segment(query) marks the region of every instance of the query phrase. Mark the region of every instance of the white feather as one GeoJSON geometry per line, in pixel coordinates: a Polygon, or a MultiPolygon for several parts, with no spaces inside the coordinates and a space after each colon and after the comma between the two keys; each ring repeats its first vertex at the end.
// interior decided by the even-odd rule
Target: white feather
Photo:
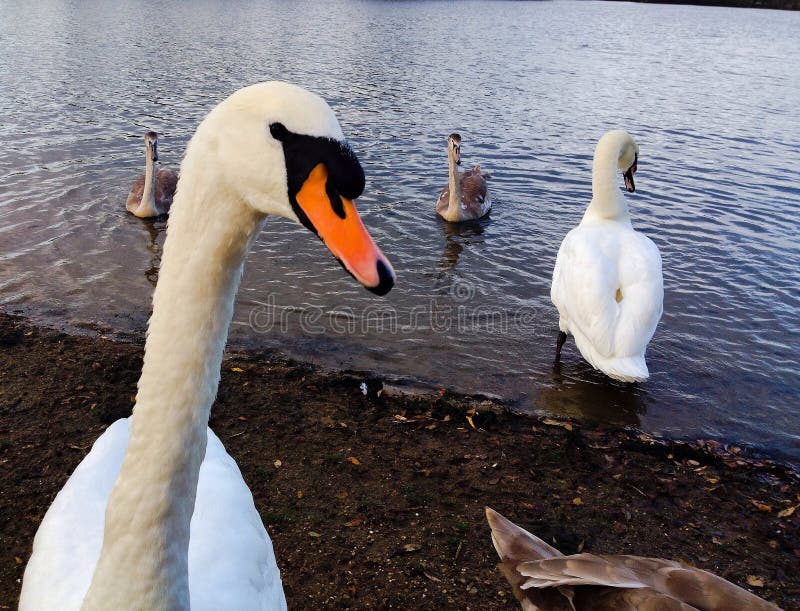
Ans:
{"type": "MultiPolygon", "coordinates": [[[[645,360],[646,348],[654,333],[663,311],[663,283],[661,259],[658,249],[650,239],[633,229],[622,194],[613,182],[610,190],[607,182],[615,180],[614,171],[618,165],[625,139],[618,137],[609,141],[606,135],[599,143],[596,152],[593,185],[594,197],[581,223],[567,234],[560,247],[554,269],[550,296],[560,315],[559,325],[562,332],[574,335],[576,344],[582,355],[591,365],[613,378],[629,382],[646,380],[649,374],[645,360]],[[598,164],[605,164],[611,168],[611,172],[598,169],[598,164]]],[[[630,139],[624,132],[610,132],[614,135],[622,134],[630,139]]]]}
{"type": "Polygon", "coordinates": [[[235,462],[206,425],[219,382],[221,361],[245,256],[266,215],[274,214],[298,220],[288,200],[286,164],[281,144],[268,136],[268,126],[275,121],[301,133],[342,140],[341,130],[331,109],[321,98],[295,86],[272,81],[239,90],[209,113],[188,145],[170,218],[133,417],[116,422],[100,437],[50,507],[38,531],[24,577],[20,603],[21,611],[60,609],[168,610],[270,610],[287,608],[270,540],[235,462]]]}
{"type": "MultiPolygon", "coordinates": [[[[189,548],[189,581],[193,611],[228,609],[261,611],[287,608],[271,542],[256,510],[252,496],[235,462],[227,453],[218,437],[208,428],[208,446],[201,467],[195,507],[191,520],[189,548]]],[[[115,421],[96,441],[90,452],[77,467],[48,510],[36,534],[31,561],[27,565],[20,609],[59,609],[65,611],[80,609],[99,557],[103,538],[104,517],[109,495],[119,473],[130,435],[130,418],[115,421]]]]}

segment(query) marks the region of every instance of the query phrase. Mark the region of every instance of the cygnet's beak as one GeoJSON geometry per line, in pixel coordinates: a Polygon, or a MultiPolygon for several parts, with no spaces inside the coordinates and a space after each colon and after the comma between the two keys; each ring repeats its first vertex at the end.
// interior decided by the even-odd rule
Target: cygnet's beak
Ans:
{"type": "Polygon", "coordinates": [[[158,155],[157,144],[154,143],[152,147],[152,161],[157,163],[158,159],[158,155]]]}
{"type": "Polygon", "coordinates": [[[635,185],[633,176],[637,169],[638,155],[639,154],[635,154],[634,162],[627,171],[623,175],[625,183],[626,190],[629,192],[635,192],[635,185]]]}
{"type": "Polygon", "coordinates": [[[383,295],[389,292],[395,281],[395,274],[390,262],[376,245],[360,219],[353,201],[342,196],[328,179],[328,170],[324,163],[318,163],[311,171],[295,197],[298,206],[306,218],[303,224],[315,231],[343,267],[358,281],[374,294],[383,295]]]}

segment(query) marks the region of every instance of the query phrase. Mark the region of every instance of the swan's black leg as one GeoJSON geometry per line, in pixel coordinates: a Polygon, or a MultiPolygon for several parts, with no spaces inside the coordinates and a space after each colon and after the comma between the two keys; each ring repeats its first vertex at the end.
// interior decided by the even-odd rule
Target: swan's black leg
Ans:
{"type": "Polygon", "coordinates": [[[558,335],[557,340],[556,352],[554,362],[554,366],[559,364],[560,360],[561,351],[564,344],[567,338],[566,332],[560,331],[558,335]]]}

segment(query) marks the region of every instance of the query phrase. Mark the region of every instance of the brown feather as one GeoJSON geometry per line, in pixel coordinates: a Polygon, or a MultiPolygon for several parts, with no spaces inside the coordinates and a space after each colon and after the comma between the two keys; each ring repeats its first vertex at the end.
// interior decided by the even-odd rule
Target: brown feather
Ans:
{"type": "MultiPolygon", "coordinates": [[[[178,181],[178,174],[174,171],[170,169],[158,169],[156,176],[156,184],[155,197],[157,207],[167,213],[172,204],[178,181]]],[[[140,204],[142,199],[145,181],[145,174],[141,174],[135,181],[130,191],[126,200],[126,209],[132,213],[137,209],[140,204]]]]}
{"type": "Polygon", "coordinates": [[[129,212],[133,213],[136,208],[138,207],[141,202],[145,180],[145,174],[141,174],[134,182],[126,200],[126,208],[129,212]]]}
{"type": "Polygon", "coordinates": [[[156,201],[159,208],[167,213],[172,204],[178,181],[178,174],[174,171],[170,169],[160,169],[157,174],[156,179],[156,201]]]}
{"type": "Polygon", "coordinates": [[[587,609],[637,609],[643,611],[664,611],[697,609],[703,611],[720,611],[732,609],[746,609],[756,611],[775,610],[779,608],[747,591],[711,573],[668,560],[625,555],[615,556],[598,555],[585,553],[565,556],[533,535],[515,525],[499,514],[487,508],[487,518],[492,529],[492,539],[502,561],[504,574],[511,584],[519,601],[532,600],[532,591],[560,590],[563,598],[572,590],[575,594],[573,602],[575,611],[587,609]]]}
{"type": "Polygon", "coordinates": [[[576,589],[578,593],[575,600],[576,608],[581,609],[592,609],[596,611],[696,611],[696,608],[650,588],[629,589],[584,587],[576,589]]]}
{"type": "MultiPolygon", "coordinates": [[[[486,215],[490,211],[491,203],[489,201],[489,209],[485,209],[488,196],[488,190],[486,176],[480,172],[480,168],[476,165],[477,173],[475,169],[466,171],[460,175],[461,193],[461,203],[465,220],[474,220],[486,215]]],[[[436,207],[437,213],[441,215],[448,209],[450,196],[449,185],[447,185],[440,194],[436,207]]]]}
{"type": "MultiPolygon", "coordinates": [[[[487,185],[488,174],[482,172],[480,166],[476,165],[471,169],[465,171],[458,176],[461,192],[461,207],[460,216],[462,221],[480,219],[491,211],[491,203],[487,185]]],[[[444,187],[437,200],[436,209],[438,214],[446,218],[445,214],[449,207],[450,194],[449,184],[444,187]]]]}

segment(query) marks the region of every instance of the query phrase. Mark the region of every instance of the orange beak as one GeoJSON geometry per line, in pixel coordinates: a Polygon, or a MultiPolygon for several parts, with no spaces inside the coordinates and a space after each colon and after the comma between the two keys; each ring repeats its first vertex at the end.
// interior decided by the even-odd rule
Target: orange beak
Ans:
{"type": "Polygon", "coordinates": [[[375,244],[359,217],[354,202],[341,196],[328,182],[328,171],[324,163],[319,163],[312,169],[295,198],[298,205],[315,231],[331,252],[351,275],[369,290],[379,295],[384,295],[394,286],[395,274],[389,261],[375,244]]]}

